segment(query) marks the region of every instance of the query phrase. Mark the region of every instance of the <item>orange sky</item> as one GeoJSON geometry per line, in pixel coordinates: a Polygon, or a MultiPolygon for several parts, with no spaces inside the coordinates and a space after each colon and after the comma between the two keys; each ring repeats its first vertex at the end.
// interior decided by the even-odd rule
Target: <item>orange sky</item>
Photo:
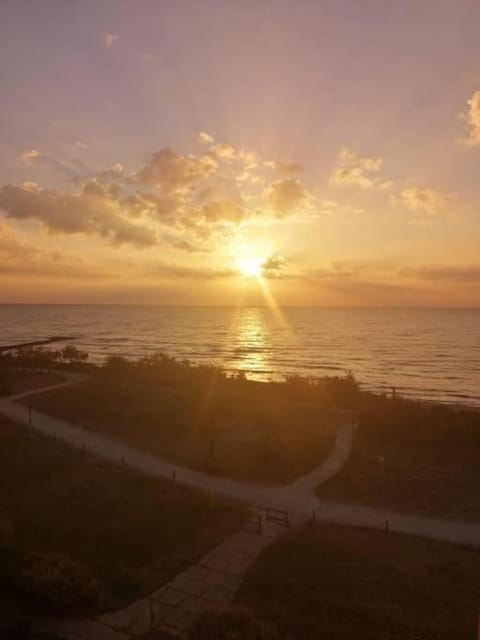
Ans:
{"type": "Polygon", "coordinates": [[[33,4],[22,0],[0,8],[0,46],[5,63],[0,79],[5,101],[5,137],[0,148],[0,302],[61,302],[175,304],[262,304],[266,287],[281,305],[368,306],[479,306],[480,296],[480,67],[478,60],[479,6],[469,1],[407,1],[400,7],[373,0],[361,5],[351,0],[320,3],[278,0],[273,11],[257,2],[231,4],[215,0],[163,4],[146,0],[71,5],[59,13],[56,0],[33,4]]]}

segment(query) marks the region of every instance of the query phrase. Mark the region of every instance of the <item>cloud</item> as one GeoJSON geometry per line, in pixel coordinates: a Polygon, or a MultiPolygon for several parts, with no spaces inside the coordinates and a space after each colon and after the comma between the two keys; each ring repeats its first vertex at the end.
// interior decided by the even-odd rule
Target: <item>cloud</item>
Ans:
{"type": "Polygon", "coordinates": [[[277,217],[283,217],[297,210],[306,202],[307,194],[301,182],[294,178],[288,178],[283,180],[278,180],[272,183],[265,191],[265,199],[272,210],[277,217]]]}
{"type": "Polygon", "coordinates": [[[412,268],[406,267],[400,270],[400,275],[412,278],[444,282],[480,283],[480,265],[458,266],[444,265],[446,266],[431,265],[412,268]]]}
{"type": "Polygon", "coordinates": [[[71,255],[58,251],[49,251],[34,245],[21,236],[9,225],[0,221],[0,274],[39,276],[78,277],[93,277],[98,275],[98,270],[91,265],[84,262],[80,257],[71,255]]]}
{"type": "Polygon", "coordinates": [[[460,115],[461,118],[466,122],[469,129],[467,137],[463,141],[467,144],[473,146],[480,145],[480,90],[477,90],[467,102],[468,106],[467,112],[460,115]]]}
{"type": "Polygon", "coordinates": [[[138,248],[151,247],[157,243],[156,234],[151,228],[134,224],[121,215],[120,207],[118,201],[106,187],[94,181],[89,181],[80,194],[74,194],[38,188],[28,188],[7,184],[0,189],[0,207],[8,217],[20,220],[35,219],[43,223],[50,232],[97,234],[113,245],[130,244],[138,248]]]}
{"type": "Polygon", "coordinates": [[[197,180],[211,176],[216,172],[218,164],[212,157],[207,155],[198,156],[183,156],[168,148],[164,148],[152,154],[149,160],[134,176],[134,181],[147,186],[157,186],[169,191],[181,188],[187,187],[197,180]]]}
{"type": "Polygon", "coordinates": [[[48,154],[41,152],[36,149],[28,149],[23,152],[20,156],[23,162],[27,165],[31,165],[40,160],[48,157],[48,154]]]}
{"type": "Polygon", "coordinates": [[[338,153],[336,167],[329,180],[330,185],[348,186],[353,185],[366,189],[378,188],[383,189],[387,189],[392,186],[392,182],[383,180],[379,175],[383,162],[383,158],[375,158],[361,157],[355,152],[347,148],[344,148],[338,153]]]}
{"type": "Polygon", "coordinates": [[[392,203],[400,202],[407,206],[411,210],[425,213],[430,216],[434,216],[442,212],[451,201],[453,197],[431,188],[421,187],[410,187],[402,190],[399,197],[392,197],[392,203]]]}
{"type": "Polygon", "coordinates": [[[115,43],[118,39],[120,37],[116,34],[110,33],[106,33],[104,37],[104,43],[107,48],[111,48],[115,43]]]}
{"type": "MultiPolygon", "coordinates": [[[[120,161],[103,170],[94,172],[82,162],[62,159],[30,148],[23,154],[26,163],[40,162],[67,180],[66,188],[46,189],[33,182],[18,185],[8,184],[0,188],[0,206],[9,218],[39,220],[50,233],[80,233],[95,235],[111,245],[129,244],[140,249],[156,245],[197,252],[211,251],[233,240],[240,227],[269,225],[290,217],[317,215],[324,210],[331,212],[334,208],[327,203],[324,207],[306,189],[298,176],[303,166],[292,162],[265,161],[254,151],[215,141],[212,135],[201,130],[197,138],[208,147],[197,154],[182,154],[168,147],[157,149],[137,168],[126,172],[120,161]]],[[[83,143],[77,141],[74,145],[83,148],[83,143]]]]}
{"type": "Polygon", "coordinates": [[[280,255],[272,255],[263,262],[261,266],[263,275],[266,277],[276,278],[284,276],[284,271],[286,268],[288,263],[286,258],[280,255]]]}
{"type": "Polygon", "coordinates": [[[220,222],[218,221],[238,223],[243,220],[246,215],[245,211],[241,205],[232,200],[224,199],[226,200],[212,200],[205,203],[202,208],[202,212],[207,222],[220,222]]]}
{"type": "Polygon", "coordinates": [[[84,142],[80,140],[76,140],[73,144],[76,148],[83,149],[87,149],[88,147],[88,145],[84,142]]]}
{"type": "Polygon", "coordinates": [[[233,160],[237,155],[237,153],[235,149],[232,145],[223,143],[216,143],[209,148],[209,153],[216,158],[229,161],[233,160]]]}
{"type": "Polygon", "coordinates": [[[202,131],[201,130],[198,134],[198,138],[199,142],[206,144],[213,144],[215,143],[215,139],[209,133],[202,131]]]}
{"type": "Polygon", "coordinates": [[[206,280],[223,279],[238,275],[237,271],[233,269],[218,269],[198,267],[188,267],[181,265],[169,264],[161,262],[158,262],[147,270],[147,275],[154,276],[173,276],[187,279],[200,280],[206,280]]]}
{"type": "Polygon", "coordinates": [[[292,163],[275,162],[274,166],[279,175],[284,176],[291,176],[300,174],[305,170],[302,164],[296,163],[290,162],[292,163]]]}

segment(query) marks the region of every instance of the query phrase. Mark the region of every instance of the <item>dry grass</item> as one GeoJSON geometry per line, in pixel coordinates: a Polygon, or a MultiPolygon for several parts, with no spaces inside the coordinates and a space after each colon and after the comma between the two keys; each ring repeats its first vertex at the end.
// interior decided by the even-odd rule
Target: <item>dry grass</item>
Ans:
{"type": "Polygon", "coordinates": [[[480,551],[411,537],[331,526],[308,526],[284,537],[263,552],[245,580],[239,598],[240,603],[251,608],[259,620],[275,628],[279,639],[328,640],[355,638],[382,640],[446,640],[474,638],[476,633],[480,567],[480,551]]]}
{"type": "Polygon", "coordinates": [[[63,612],[70,610],[94,611],[118,606],[157,588],[240,527],[243,520],[243,509],[221,503],[211,510],[207,495],[179,487],[169,482],[140,475],[123,468],[113,466],[47,438],[29,433],[0,417],[0,594],[18,601],[27,608],[63,612]]]}
{"type": "Polygon", "coordinates": [[[285,484],[319,465],[331,449],[338,418],[327,410],[301,406],[278,393],[273,385],[227,384],[217,389],[212,398],[197,389],[185,388],[153,388],[143,385],[122,384],[101,378],[32,398],[32,406],[37,410],[99,432],[108,434],[116,439],[190,467],[216,474],[266,484],[285,484]]]}
{"type": "Polygon", "coordinates": [[[480,446],[438,447],[404,443],[399,439],[382,441],[359,433],[355,440],[351,458],[342,472],[316,491],[320,497],[347,502],[352,502],[437,516],[476,520],[480,520],[480,502],[477,494],[480,483],[480,446]]]}
{"type": "Polygon", "coordinates": [[[0,371],[0,395],[10,395],[20,393],[37,389],[41,387],[62,382],[63,379],[61,375],[51,372],[32,371],[13,368],[2,368],[0,371]]]}

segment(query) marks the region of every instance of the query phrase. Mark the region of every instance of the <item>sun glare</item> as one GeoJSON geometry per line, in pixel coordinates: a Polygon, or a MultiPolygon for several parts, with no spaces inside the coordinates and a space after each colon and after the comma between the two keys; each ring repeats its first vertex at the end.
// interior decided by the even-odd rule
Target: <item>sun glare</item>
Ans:
{"type": "Polygon", "coordinates": [[[265,259],[255,256],[245,256],[238,259],[238,267],[241,274],[245,277],[254,277],[259,278],[262,273],[262,265],[265,259]]]}

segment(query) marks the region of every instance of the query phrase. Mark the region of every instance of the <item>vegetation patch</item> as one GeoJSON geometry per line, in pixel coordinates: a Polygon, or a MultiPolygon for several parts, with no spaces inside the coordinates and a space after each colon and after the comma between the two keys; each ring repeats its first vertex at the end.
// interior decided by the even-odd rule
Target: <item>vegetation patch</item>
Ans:
{"type": "Polygon", "coordinates": [[[221,475],[268,484],[285,484],[321,464],[331,450],[339,417],[327,407],[314,403],[298,402],[288,384],[251,382],[243,376],[230,377],[216,367],[196,366],[160,354],[134,362],[116,357],[108,359],[105,366],[94,369],[90,379],[80,384],[33,397],[32,406],[39,411],[106,434],[122,441],[190,467],[221,475]]]}
{"type": "MultiPolygon", "coordinates": [[[[310,525],[277,541],[263,552],[247,576],[238,597],[239,604],[249,608],[259,622],[274,630],[278,639],[297,638],[304,640],[343,640],[353,638],[440,640],[475,637],[478,613],[478,592],[480,577],[480,555],[478,551],[423,539],[341,527],[310,525]]],[[[213,636],[219,640],[237,636],[213,636]]]]}
{"type": "Polygon", "coordinates": [[[139,475],[120,466],[116,467],[48,438],[30,433],[0,417],[0,600],[22,608],[26,612],[73,614],[89,614],[121,606],[158,588],[240,527],[244,517],[243,508],[218,502],[212,507],[206,494],[185,489],[169,482],[139,475]]]}
{"type": "Polygon", "coordinates": [[[478,499],[478,488],[480,484],[480,413],[463,409],[428,405],[405,399],[363,393],[357,398],[356,407],[359,418],[359,428],[355,435],[352,455],[342,472],[317,489],[318,495],[329,499],[366,504],[392,509],[417,512],[428,515],[476,520],[480,519],[480,503],[478,499]]]}

